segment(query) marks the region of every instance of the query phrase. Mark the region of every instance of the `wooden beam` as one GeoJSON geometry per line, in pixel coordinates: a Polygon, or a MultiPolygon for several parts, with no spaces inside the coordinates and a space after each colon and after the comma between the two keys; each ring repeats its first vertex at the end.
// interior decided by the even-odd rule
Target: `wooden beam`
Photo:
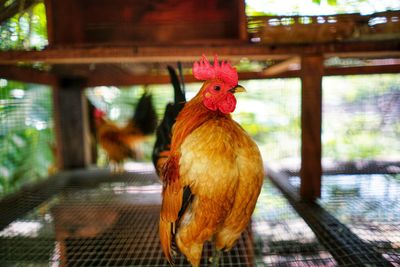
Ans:
{"type": "MultiPolygon", "coordinates": [[[[164,74],[158,75],[136,75],[125,73],[127,74],[114,74],[109,76],[101,75],[88,75],[88,87],[101,86],[124,86],[148,84],[170,84],[170,77],[164,74]]],[[[359,67],[329,67],[324,69],[324,76],[347,75],[379,74],[384,74],[391,73],[395,74],[400,73],[400,64],[396,65],[365,66],[359,67]]],[[[265,72],[240,72],[238,73],[240,81],[257,79],[289,78],[297,78],[301,76],[301,70],[290,70],[274,74],[265,74],[265,72]]],[[[199,82],[191,74],[183,76],[186,83],[199,82]]]]}
{"type": "Polygon", "coordinates": [[[68,169],[83,168],[88,166],[91,160],[90,157],[90,150],[88,112],[87,102],[83,93],[83,90],[86,85],[86,81],[80,78],[72,77],[68,77],[64,78],[60,78],[58,85],[54,91],[54,102],[53,100],[55,123],[57,146],[57,157],[59,169],[68,169]]]}
{"type": "MultiPolygon", "coordinates": [[[[138,85],[161,84],[170,84],[170,77],[167,75],[143,75],[121,74],[115,74],[110,76],[92,75],[88,75],[88,87],[103,86],[123,86],[138,85]]],[[[281,78],[287,78],[298,77],[300,76],[299,71],[291,71],[272,75],[266,75],[261,72],[239,72],[239,81],[256,79],[281,78]]],[[[185,83],[189,83],[200,82],[195,79],[193,75],[189,74],[184,76],[185,83]]]]}
{"type": "Polygon", "coordinates": [[[264,70],[263,73],[265,75],[275,75],[286,72],[294,70],[299,70],[300,68],[300,57],[296,56],[294,57],[292,57],[286,60],[271,66],[264,70]]]}
{"type": "Polygon", "coordinates": [[[373,42],[345,43],[313,44],[281,45],[282,46],[241,43],[243,44],[221,45],[166,45],[162,46],[134,45],[127,47],[115,47],[67,48],[51,49],[40,51],[14,51],[0,52],[0,64],[13,64],[21,62],[29,63],[40,62],[58,64],[80,64],[103,63],[142,62],[162,62],[191,61],[198,60],[201,55],[204,54],[210,57],[215,54],[218,54],[220,58],[234,60],[238,60],[244,57],[250,59],[260,60],[267,59],[284,59],[298,55],[323,54],[327,57],[342,55],[356,57],[370,57],[374,56],[387,57],[400,56],[400,40],[393,41],[373,42]]]}
{"type": "Polygon", "coordinates": [[[245,9],[246,9],[245,0],[237,0],[237,4],[238,8],[237,10],[238,14],[236,15],[238,18],[239,27],[238,28],[239,34],[239,39],[244,41],[248,40],[248,34],[247,27],[248,29],[247,22],[246,12],[245,9]]]}
{"type": "MultiPolygon", "coordinates": [[[[352,161],[343,161],[323,162],[323,175],[348,175],[371,174],[400,174],[400,161],[394,161],[372,160],[356,160],[352,161]]],[[[292,163],[292,164],[282,167],[280,171],[289,176],[300,176],[299,167],[292,163]]]]}
{"type": "Polygon", "coordinates": [[[322,112],[322,88],[323,66],[323,57],[320,55],[314,55],[312,56],[304,56],[301,60],[301,82],[302,82],[301,97],[301,176],[300,194],[303,200],[313,201],[321,196],[321,177],[322,173],[321,160],[321,134],[322,112]]]}
{"type": "Polygon", "coordinates": [[[326,67],[324,71],[324,76],[331,76],[352,75],[357,75],[378,74],[399,74],[400,72],[400,64],[394,64],[390,65],[382,65],[368,66],[346,67],[326,67]]]}
{"type": "Polygon", "coordinates": [[[52,86],[57,83],[57,79],[53,74],[46,72],[37,70],[27,67],[20,67],[11,65],[0,65],[0,78],[19,81],[27,83],[32,83],[43,84],[52,86]]]}
{"type": "Polygon", "coordinates": [[[0,52],[0,64],[13,64],[21,62],[29,63],[30,62],[40,62],[56,64],[80,64],[103,63],[126,63],[149,62],[174,62],[178,61],[185,62],[191,62],[198,60],[203,53],[209,57],[217,53],[220,58],[229,59],[240,59],[244,57],[252,59],[282,59],[287,58],[286,54],[282,55],[274,54],[269,47],[250,45],[245,44],[232,46],[220,45],[211,46],[201,45],[163,46],[147,46],[115,47],[77,48],[51,49],[40,51],[14,51],[0,52]]]}
{"type": "MultiPolygon", "coordinates": [[[[142,75],[120,74],[118,75],[107,76],[101,75],[90,75],[88,78],[88,87],[101,86],[125,86],[147,84],[170,84],[170,77],[166,75],[142,75]]],[[[356,75],[379,74],[396,74],[400,73],[400,64],[396,65],[365,66],[355,67],[329,67],[324,69],[324,76],[333,76],[356,75]]],[[[301,70],[289,70],[280,73],[272,74],[267,74],[264,72],[240,72],[238,73],[240,81],[257,79],[291,78],[296,78],[301,77],[301,70]]],[[[191,74],[184,76],[185,83],[198,82],[191,74]]]]}
{"type": "Polygon", "coordinates": [[[44,0],[45,2],[46,13],[49,45],[51,46],[55,44],[78,44],[84,42],[84,28],[82,18],[83,20],[82,11],[83,13],[82,1],[58,1],[44,0]],[[73,19],[70,18],[71,14],[73,14],[73,19]],[[60,11],[62,12],[55,12],[60,11]]]}
{"type": "MultiPolygon", "coordinates": [[[[150,84],[170,84],[170,77],[164,74],[160,75],[135,75],[127,73],[115,74],[107,76],[105,75],[98,75],[94,73],[87,76],[87,87],[104,86],[124,86],[150,84]]],[[[32,83],[43,84],[53,86],[57,85],[57,75],[50,72],[37,70],[27,67],[21,67],[9,65],[0,65],[0,78],[19,81],[27,83],[32,83]]],[[[396,74],[400,73],[400,64],[392,64],[390,65],[362,66],[354,67],[328,67],[324,69],[324,76],[360,75],[375,74],[396,74]]],[[[300,77],[300,70],[288,70],[274,74],[270,74],[263,72],[239,72],[239,80],[265,79],[282,78],[295,78],[300,77]]],[[[198,82],[192,75],[185,75],[184,79],[187,83],[198,82]]]]}

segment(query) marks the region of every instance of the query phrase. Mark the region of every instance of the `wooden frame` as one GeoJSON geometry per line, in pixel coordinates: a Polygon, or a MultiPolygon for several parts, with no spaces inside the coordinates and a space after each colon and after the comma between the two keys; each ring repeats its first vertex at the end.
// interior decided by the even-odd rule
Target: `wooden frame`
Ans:
{"type": "Polygon", "coordinates": [[[57,148],[57,165],[59,169],[74,169],[87,167],[91,161],[90,135],[89,131],[88,110],[87,102],[83,94],[83,90],[86,85],[86,81],[80,78],[72,77],[64,77],[59,79],[57,86],[55,88],[53,95],[57,148]]]}
{"type": "Polygon", "coordinates": [[[155,44],[190,43],[223,43],[228,44],[234,41],[247,40],[247,21],[245,15],[245,9],[244,0],[234,0],[230,1],[210,0],[206,1],[196,0],[177,1],[173,0],[154,1],[140,0],[71,0],[67,1],[45,0],[49,31],[49,45],[53,47],[71,45],[85,45],[104,44],[108,45],[135,44],[155,44]]]}
{"type": "Polygon", "coordinates": [[[277,46],[263,45],[258,45],[243,43],[233,43],[228,46],[224,45],[165,45],[163,46],[151,45],[116,47],[71,47],[55,49],[49,49],[41,51],[14,51],[0,52],[0,64],[7,65],[12,65],[20,63],[34,63],[39,62],[51,64],[83,64],[106,63],[118,63],[129,62],[133,63],[142,62],[172,62],[181,61],[192,62],[196,60],[203,54],[210,56],[216,54],[221,58],[229,60],[239,60],[243,58],[258,60],[283,60],[298,55],[307,55],[320,54],[327,58],[332,57],[355,57],[370,58],[377,57],[381,58],[400,57],[400,40],[390,41],[347,43],[311,44],[277,46]]]}
{"type": "Polygon", "coordinates": [[[300,173],[301,179],[300,194],[303,199],[313,201],[321,196],[321,177],[322,173],[321,158],[321,146],[322,108],[322,88],[323,66],[323,57],[320,55],[315,55],[311,56],[305,56],[301,58],[301,81],[302,85],[301,92],[301,168],[300,173]]]}

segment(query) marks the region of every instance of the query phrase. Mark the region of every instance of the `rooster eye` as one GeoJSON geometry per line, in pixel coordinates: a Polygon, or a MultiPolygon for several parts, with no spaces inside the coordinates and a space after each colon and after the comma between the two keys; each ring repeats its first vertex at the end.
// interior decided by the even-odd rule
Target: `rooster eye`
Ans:
{"type": "Polygon", "coordinates": [[[221,87],[219,85],[215,85],[214,88],[215,91],[220,91],[221,87]]]}

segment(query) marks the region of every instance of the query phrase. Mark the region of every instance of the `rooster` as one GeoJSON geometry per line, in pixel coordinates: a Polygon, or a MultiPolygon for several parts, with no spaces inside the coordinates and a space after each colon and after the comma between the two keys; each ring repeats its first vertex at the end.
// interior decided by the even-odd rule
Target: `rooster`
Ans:
{"type": "Polygon", "coordinates": [[[202,60],[193,64],[193,73],[196,79],[201,80],[205,82],[195,97],[187,103],[179,114],[173,127],[171,146],[169,156],[162,168],[161,177],[163,184],[162,194],[163,198],[160,215],[159,232],[162,249],[168,261],[172,265],[175,245],[184,254],[192,266],[199,266],[204,243],[208,240],[214,240],[214,255],[212,262],[213,266],[218,266],[221,251],[229,251],[234,245],[249,222],[262,186],[264,175],[263,164],[259,150],[256,144],[240,125],[232,119],[230,113],[234,111],[236,106],[235,93],[246,91],[238,83],[238,75],[236,69],[226,62],[219,63],[216,56],[212,66],[203,54],[202,60]]]}
{"type": "Polygon", "coordinates": [[[155,132],[157,121],[157,116],[152,101],[152,97],[150,94],[144,93],[140,99],[135,109],[133,117],[129,121],[124,127],[120,127],[105,118],[105,113],[97,109],[95,111],[95,115],[97,138],[100,145],[106,152],[111,164],[112,169],[117,172],[123,170],[122,165],[125,159],[129,158],[136,159],[137,157],[135,147],[147,136],[155,132]]]}
{"type": "MultiPolygon", "coordinates": [[[[171,136],[172,128],[177,116],[184,106],[186,102],[185,94],[182,82],[182,86],[177,75],[173,67],[167,65],[167,67],[174,90],[174,103],[168,103],[165,110],[164,116],[160,124],[157,129],[156,134],[156,141],[154,145],[152,157],[154,166],[158,174],[160,173],[160,169],[164,162],[167,160],[169,153],[171,141],[171,136]]],[[[178,62],[179,69],[181,74],[180,64],[178,62]]]]}

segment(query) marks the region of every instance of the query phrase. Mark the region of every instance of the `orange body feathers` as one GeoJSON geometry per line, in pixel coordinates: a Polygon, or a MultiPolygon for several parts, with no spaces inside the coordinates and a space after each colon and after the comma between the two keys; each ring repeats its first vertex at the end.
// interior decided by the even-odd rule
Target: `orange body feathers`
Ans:
{"type": "MultiPolygon", "coordinates": [[[[161,177],[163,181],[163,200],[160,217],[160,237],[163,250],[168,260],[172,263],[172,242],[176,243],[178,248],[187,258],[193,266],[199,266],[204,242],[208,240],[214,240],[217,250],[230,250],[234,245],[249,222],[262,186],[264,176],[262,160],[257,146],[247,133],[231,118],[232,104],[231,98],[236,91],[243,88],[231,83],[225,83],[218,75],[214,75],[212,80],[206,81],[197,95],[187,103],[179,115],[173,129],[170,155],[162,170],[161,177]],[[208,105],[212,102],[214,106],[208,105]]],[[[225,63],[225,69],[236,71],[225,63]]],[[[209,75],[207,71],[202,70],[202,76],[209,75]]],[[[196,69],[202,65],[195,64],[196,69]]],[[[202,64],[210,68],[210,64],[202,64]]],[[[235,76],[228,72],[229,77],[235,76]]]]}

